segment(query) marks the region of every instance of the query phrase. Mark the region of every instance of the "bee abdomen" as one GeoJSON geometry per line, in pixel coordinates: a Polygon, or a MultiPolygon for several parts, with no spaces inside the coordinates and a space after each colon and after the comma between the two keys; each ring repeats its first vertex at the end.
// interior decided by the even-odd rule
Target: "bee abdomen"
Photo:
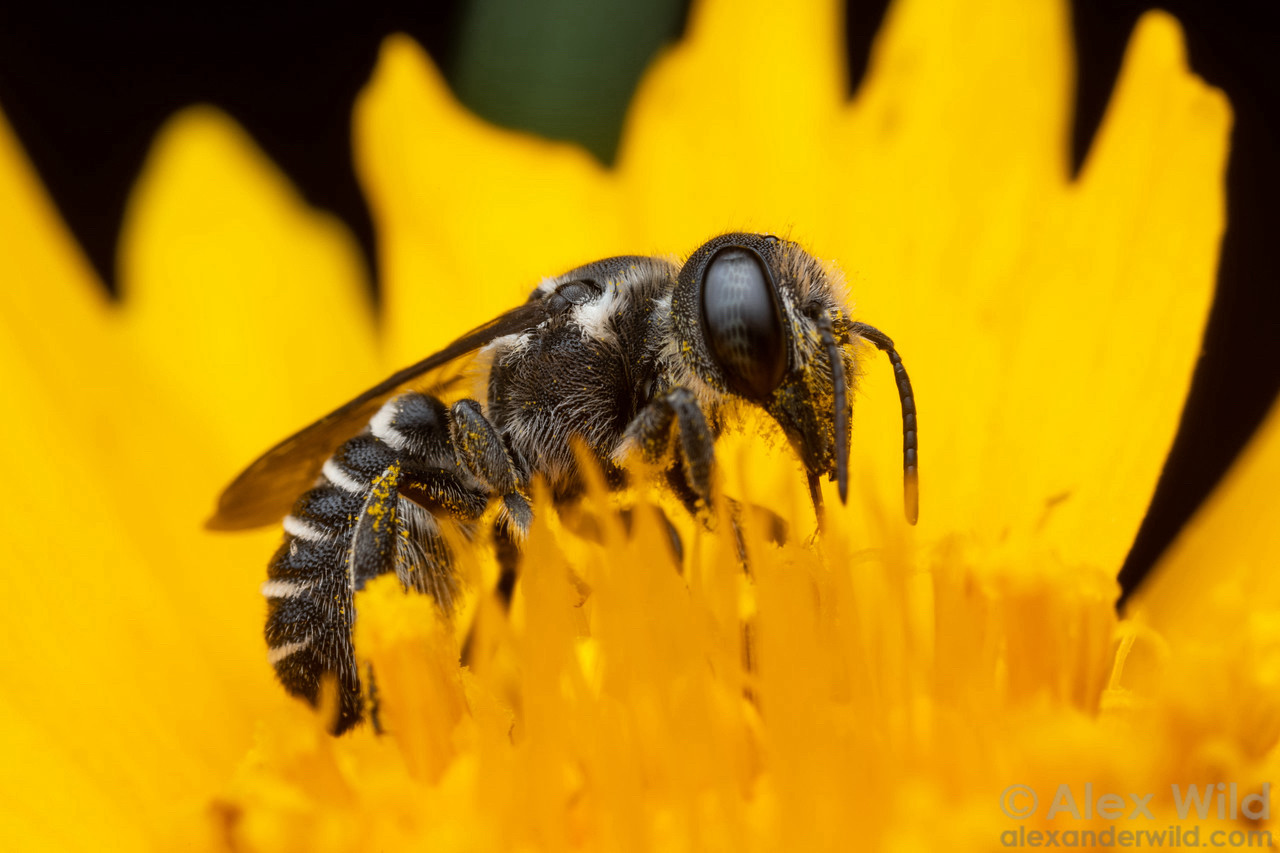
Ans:
{"type": "MultiPolygon", "coordinates": [[[[374,577],[394,571],[405,588],[431,594],[444,612],[451,612],[458,588],[448,548],[439,530],[436,513],[445,514],[467,531],[469,521],[482,515],[490,498],[488,489],[456,455],[450,432],[449,410],[436,399],[412,394],[388,402],[373,420],[368,431],[345,442],[323,465],[316,486],[303,495],[283,522],[285,539],[270,563],[262,591],[269,601],[265,633],[271,662],[287,691],[317,705],[326,676],[337,680],[339,703],[335,734],[348,729],[362,718],[364,703],[352,639],[355,593],[374,577]]],[[[494,466],[486,455],[479,468],[488,475],[494,466]]],[[[469,421],[473,432],[480,434],[480,427],[469,421]]]]}
{"type": "Polygon", "coordinates": [[[352,593],[345,568],[346,550],[341,533],[327,533],[319,528],[309,528],[307,537],[296,535],[300,518],[291,514],[292,523],[286,523],[285,541],[269,565],[268,580],[261,589],[269,601],[265,637],[269,648],[268,659],[286,690],[317,705],[324,676],[330,673],[336,680],[339,702],[336,730],[343,730],[361,719],[360,692],[351,639],[352,620],[354,615],[352,593]]]}
{"type": "Polygon", "coordinates": [[[345,730],[361,718],[361,696],[351,636],[354,615],[353,594],[347,568],[349,542],[354,524],[361,510],[367,487],[361,487],[352,472],[330,459],[319,485],[303,495],[284,522],[285,539],[268,566],[268,579],[261,588],[269,603],[265,634],[269,649],[268,658],[285,689],[315,705],[319,702],[322,681],[327,673],[337,680],[339,705],[335,731],[345,730]]]}

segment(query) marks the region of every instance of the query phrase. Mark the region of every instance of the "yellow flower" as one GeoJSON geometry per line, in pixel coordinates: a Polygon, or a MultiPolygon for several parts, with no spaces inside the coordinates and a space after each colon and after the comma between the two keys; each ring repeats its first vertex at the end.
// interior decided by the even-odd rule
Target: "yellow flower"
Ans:
{"type": "MultiPolygon", "coordinates": [[[[1141,19],[1103,127],[1077,182],[1066,166],[1071,65],[1065,4],[901,0],[890,13],[864,89],[846,104],[835,2],[789,11],[710,0],[697,6],[686,39],[654,65],[635,97],[615,170],[603,169],[580,150],[494,129],[463,111],[415,44],[392,37],[354,116],[359,167],[378,227],[387,311],[376,331],[350,235],[309,209],[229,119],[207,108],[181,113],[159,137],[132,200],[121,252],[121,305],[107,303],[8,130],[0,127],[0,225],[9,280],[0,293],[0,379],[9,407],[0,440],[7,567],[0,834],[17,846],[248,849],[747,849],[996,847],[1021,830],[1266,830],[1267,821],[1179,818],[1170,785],[1235,783],[1242,798],[1276,776],[1280,712],[1280,583],[1276,582],[1280,416],[1276,412],[1220,492],[1186,532],[1127,622],[1114,620],[1115,575],[1149,500],[1177,423],[1210,300],[1222,219],[1227,104],[1186,71],[1177,24],[1159,12],[1141,19]],[[575,540],[540,512],[510,621],[479,602],[476,666],[459,669],[456,636],[427,601],[376,583],[359,598],[358,647],[378,671],[386,736],[362,730],[337,740],[273,682],[259,634],[265,608],[256,591],[280,532],[209,535],[200,526],[225,479],[269,443],[397,367],[517,302],[537,278],[610,253],[686,251],[730,227],[785,232],[845,268],[860,316],[893,335],[914,377],[922,417],[922,514],[915,531],[900,521],[897,401],[887,368],[873,360],[860,384],[851,499],[817,545],[770,546],[748,534],[752,577],[740,572],[731,542],[684,522],[689,555],[677,574],[651,518],[603,547],[575,540]],[[1151,794],[1152,816],[1051,813],[1062,786],[1076,799],[1151,794]],[[742,663],[742,625],[751,626],[752,666],[742,663]]],[[[733,436],[719,448],[728,493],[779,509],[799,532],[814,527],[795,462],[757,437],[733,436]]],[[[493,570],[481,556],[466,574],[478,588],[493,570]]]]}

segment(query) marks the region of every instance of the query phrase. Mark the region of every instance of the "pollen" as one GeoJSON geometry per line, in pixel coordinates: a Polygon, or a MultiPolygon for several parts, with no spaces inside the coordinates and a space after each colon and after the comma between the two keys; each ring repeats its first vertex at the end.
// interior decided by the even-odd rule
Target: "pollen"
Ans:
{"type": "Polygon", "coordinates": [[[374,532],[382,532],[384,523],[395,524],[396,515],[394,491],[398,485],[401,468],[400,463],[396,462],[389,466],[387,470],[374,481],[366,512],[369,516],[374,518],[373,527],[374,532]]]}

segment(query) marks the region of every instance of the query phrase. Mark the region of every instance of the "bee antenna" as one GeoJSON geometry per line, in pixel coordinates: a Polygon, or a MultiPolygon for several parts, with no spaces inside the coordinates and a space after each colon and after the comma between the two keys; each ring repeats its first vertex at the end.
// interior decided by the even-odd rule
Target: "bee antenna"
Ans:
{"type": "MultiPolygon", "coordinates": [[[[824,313],[818,320],[818,328],[830,364],[834,389],[834,402],[836,476],[839,496],[842,505],[846,503],[848,487],[849,426],[846,401],[847,393],[843,359],[832,332],[831,318],[824,313]]],[[[811,481],[811,491],[814,485],[811,481]]]]}
{"type": "Polygon", "coordinates": [[[903,428],[904,484],[904,505],[906,517],[909,523],[915,525],[918,519],[918,449],[915,401],[911,384],[903,363],[890,338],[879,330],[864,323],[853,323],[851,331],[868,341],[887,354],[893,367],[901,404],[903,428]]]}

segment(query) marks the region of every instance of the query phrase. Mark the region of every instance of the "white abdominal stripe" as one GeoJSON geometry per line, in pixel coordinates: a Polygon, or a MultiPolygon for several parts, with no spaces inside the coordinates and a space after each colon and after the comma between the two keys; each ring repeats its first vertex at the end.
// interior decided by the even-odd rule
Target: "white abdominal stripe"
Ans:
{"type": "Polygon", "coordinates": [[[271,598],[291,598],[304,594],[312,589],[313,583],[285,580],[268,580],[262,584],[261,591],[264,597],[271,598]]]}
{"type": "Polygon", "coordinates": [[[381,407],[370,423],[370,431],[377,438],[396,451],[401,451],[407,446],[408,440],[393,424],[395,417],[399,412],[399,402],[396,398],[381,407]]]}
{"type": "Polygon", "coordinates": [[[333,534],[297,516],[290,514],[283,521],[283,528],[286,533],[300,540],[308,542],[327,542],[332,538],[333,534]]]}
{"type": "Polygon", "coordinates": [[[332,457],[324,462],[321,473],[334,485],[351,494],[359,495],[365,493],[370,485],[361,483],[341,468],[332,457]]]}
{"type": "Polygon", "coordinates": [[[296,653],[307,649],[311,643],[311,638],[308,637],[300,641],[287,643],[269,648],[268,654],[268,662],[274,666],[296,653]]]}

